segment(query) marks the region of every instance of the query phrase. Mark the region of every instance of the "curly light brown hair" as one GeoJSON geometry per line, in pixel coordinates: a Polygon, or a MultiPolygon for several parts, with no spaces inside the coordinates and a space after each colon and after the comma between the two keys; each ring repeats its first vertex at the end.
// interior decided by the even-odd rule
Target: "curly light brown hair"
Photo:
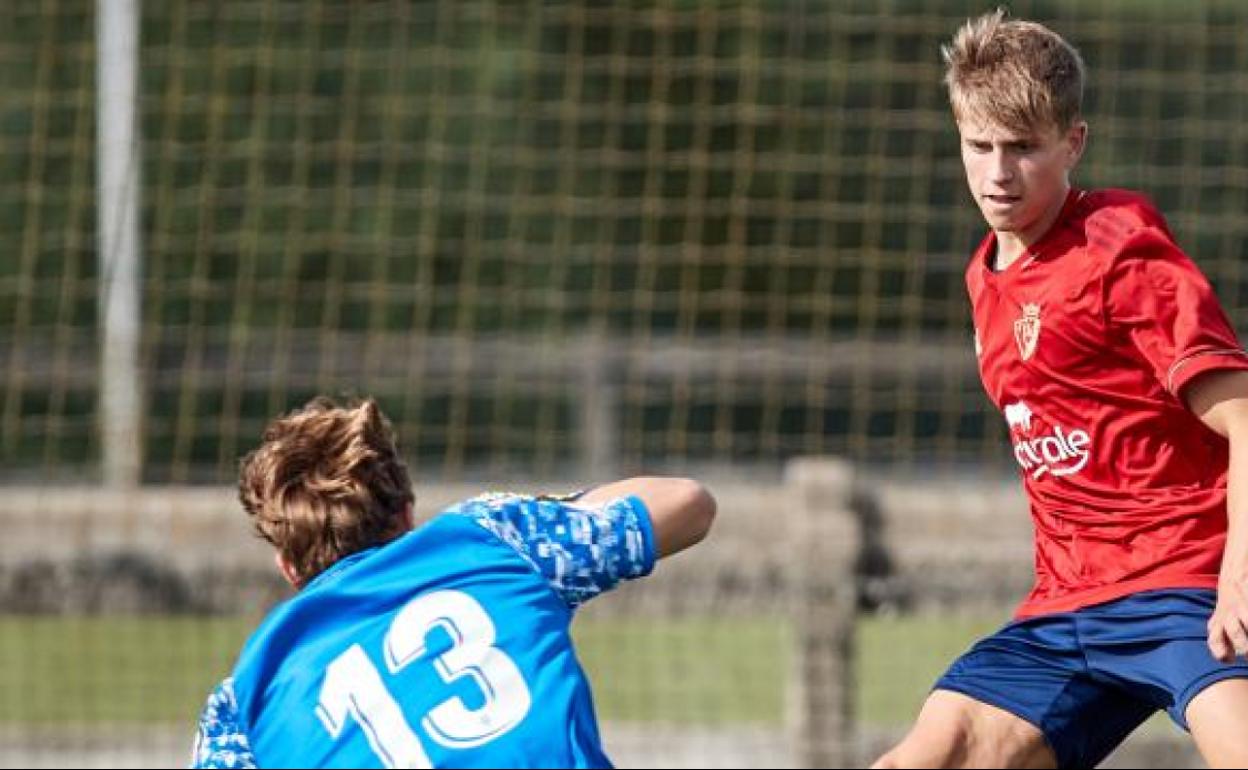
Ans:
{"type": "Polygon", "coordinates": [[[1023,133],[1052,126],[1064,133],[1080,119],[1084,80],[1084,65],[1079,52],[1060,36],[1040,23],[1008,19],[1003,8],[966,21],[958,30],[950,43],[940,47],[946,67],[945,79],[955,119],[995,123],[1023,133]]]}
{"type": "Polygon", "coordinates": [[[241,459],[238,497],[259,535],[273,545],[296,576],[296,587],[300,587],[345,556],[388,541],[406,530],[406,511],[414,501],[410,478],[398,452],[392,426],[371,398],[343,406],[321,396],[292,412],[272,420],[263,433],[261,445],[241,459]]]}

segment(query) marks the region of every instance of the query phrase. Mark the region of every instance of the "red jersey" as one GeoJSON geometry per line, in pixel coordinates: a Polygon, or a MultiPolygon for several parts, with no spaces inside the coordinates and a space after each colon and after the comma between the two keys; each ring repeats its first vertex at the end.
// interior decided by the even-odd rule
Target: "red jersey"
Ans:
{"type": "Polygon", "coordinates": [[[1180,396],[1184,386],[1204,371],[1248,368],[1248,359],[1206,278],[1174,242],[1163,218],[1143,196],[1121,190],[1071,191],[1056,222],[1038,242],[1000,273],[991,269],[997,241],[991,232],[975,252],[967,271],[980,373],[988,395],[1004,414],[1029,500],[1035,535],[1035,586],[1017,610],[1018,617],[1071,610],[1152,588],[1215,588],[1227,532],[1226,491],[1228,443],[1191,413],[1180,396]]]}

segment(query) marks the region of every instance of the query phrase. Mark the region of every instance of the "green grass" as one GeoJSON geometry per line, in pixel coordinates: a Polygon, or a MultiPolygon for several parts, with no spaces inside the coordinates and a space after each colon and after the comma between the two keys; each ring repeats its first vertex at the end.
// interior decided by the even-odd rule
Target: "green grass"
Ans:
{"type": "Polygon", "coordinates": [[[594,686],[595,702],[600,717],[607,720],[636,721],[658,721],[668,723],[778,722],[783,712],[783,685],[790,659],[791,631],[787,624],[770,619],[703,619],[685,620],[578,620],[574,628],[580,658],[594,686]]]}
{"type": "MultiPolygon", "coordinates": [[[[255,620],[248,619],[116,617],[112,618],[6,618],[0,618],[0,723],[112,722],[192,724],[209,689],[224,675],[255,620]]],[[[777,618],[742,619],[608,620],[585,617],[574,626],[580,657],[590,675],[600,718],[608,720],[712,724],[730,722],[778,723],[783,719],[784,687],[793,648],[791,627],[777,618]]],[[[910,721],[935,677],[973,638],[996,627],[998,618],[868,618],[859,626],[858,713],[863,722],[897,726],[910,721]]]]}
{"type": "Polygon", "coordinates": [[[209,690],[228,670],[253,621],[234,619],[119,617],[114,618],[0,617],[0,722],[50,723],[73,722],[193,722],[209,690]]]}
{"type": "Polygon", "coordinates": [[[870,618],[859,624],[857,640],[858,646],[858,716],[863,722],[882,725],[907,725],[918,712],[932,685],[952,661],[969,647],[978,638],[996,630],[1005,620],[1005,616],[967,616],[955,614],[950,616],[935,616],[870,618]]]}

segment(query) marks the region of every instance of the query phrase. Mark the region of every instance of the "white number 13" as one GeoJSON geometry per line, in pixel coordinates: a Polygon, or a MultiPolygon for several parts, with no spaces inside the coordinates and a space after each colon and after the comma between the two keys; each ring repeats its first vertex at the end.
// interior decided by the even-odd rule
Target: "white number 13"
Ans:
{"type": "MultiPolygon", "coordinates": [[[[495,647],[495,627],[489,615],[475,599],[464,592],[448,590],[422,595],[404,606],[393,621],[384,641],[385,664],[393,675],[426,653],[426,635],[439,626],[451,637],[452,647],[434,660],[435,669],[446,683],[468,676],[485,696],[482,707],[470,711],[459,697],[452,697],[431,708],[421,719],[421,725],[434,741],[451,749],[475,747],[500,737],[521,722],[531,706],[530,692],[517,665],[501,650],[495,647]]],[[[316,714],[333,739],[341,735],[348,716],[355,718],[374,751],[387,767],[432,767],[422,743],[361,645],[353,644],[327,667],[316,714]]]]}

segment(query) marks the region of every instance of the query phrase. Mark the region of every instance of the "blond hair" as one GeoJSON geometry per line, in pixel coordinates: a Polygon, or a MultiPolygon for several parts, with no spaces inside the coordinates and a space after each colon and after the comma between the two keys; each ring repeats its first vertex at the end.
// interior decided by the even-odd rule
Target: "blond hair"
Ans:
{"type": "Polygon", "coordinates": [[[263,433],[261,445],[243,458],[240,465],[239,498],[258,534],[276,548],[296,575],[299,588],[343,557],[384,542],[405,531],[403,514],[414,500],[409,475],[399,455],[391,425],[372,399],[343,407],[326,398],[317,398],[299,409],[271,421],[263,433]]]}
{"type": "Polygon", "coordinates": [[[966,22],[941,50],[946,67],[945,80],[955,118],[991,122],[1019,132],[1030,132],[1039,128],[1054,127],[1061,131],[1069,129],[1080,117],[1085,69],[1080,54],[1060,36],[1041,24],[1018,20],[1007,20],[1003,8],[966,22]]]}

